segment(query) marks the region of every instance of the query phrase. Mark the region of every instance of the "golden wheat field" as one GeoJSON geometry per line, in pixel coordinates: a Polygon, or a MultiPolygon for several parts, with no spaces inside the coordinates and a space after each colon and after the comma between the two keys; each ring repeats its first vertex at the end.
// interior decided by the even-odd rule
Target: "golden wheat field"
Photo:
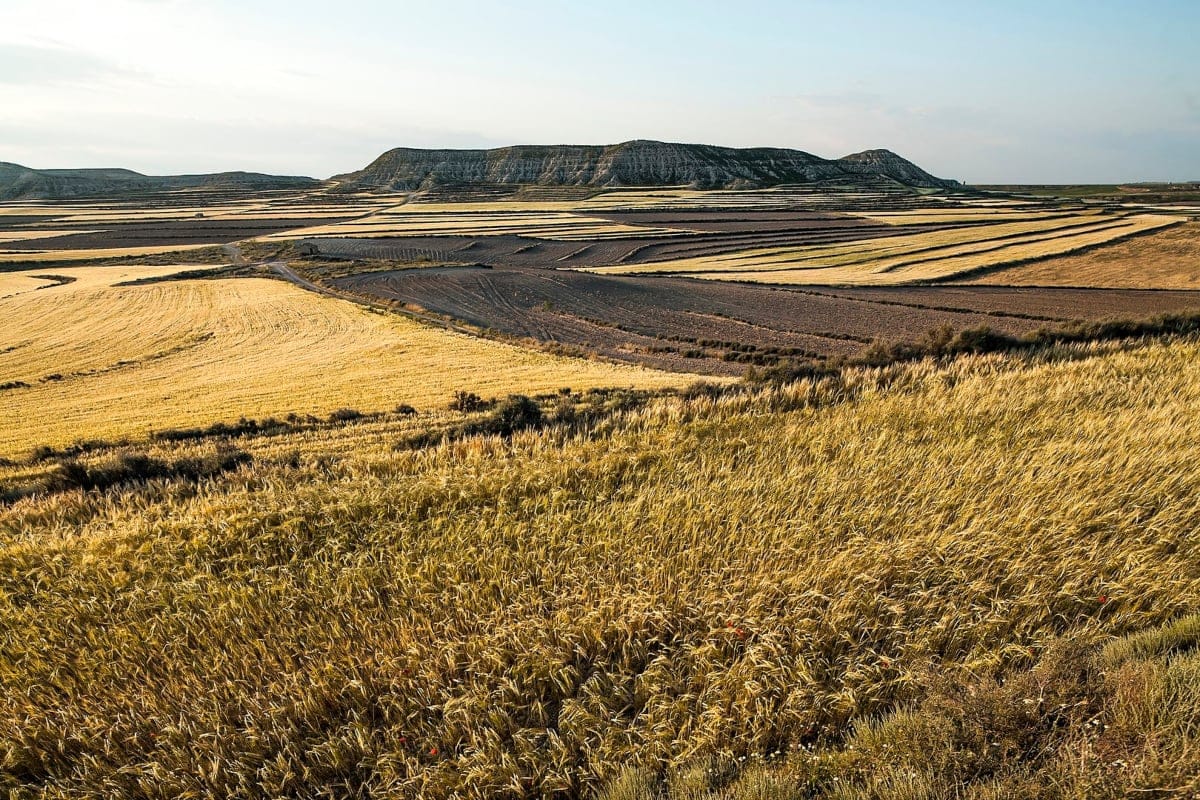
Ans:
{"type": "Polygon", "coordinates": [[[115,286],[122,281],[172,272],[172,268],[94,267],[53,270],[53,274],[77,279],[73,283],[28,291],[38,272],[10,273],[1,277],[0,384],[24,384],[2,391],[4,421],[0,428],[0,454],[13,454],[36,445],[63,444],[75,439],[143,434],[149,429],[254,415],[329,412],[343,406],[379,411],[406,402],[422,408],[444,405],[458,389],[488,396],[600,386],[656,387],[679,384],[684,376],[551,355],[427,327],[400,317],[370,312],[347,302],[321,297],[280,281],[261,279],[172,281],[134,286],[115,286]]]}
{"type": "MultiPolygon", "coordinates": [[[[1191,410],[1200,400],[1200,342],[1185,340],[1097,344],[861,370],[783,386],[667,397],[615,407],[591,421],[427,445],[401,445],[419,419],[352,422],[301,433],[149,444],[7,470],[48,469],[66,479],[0,508],[0,785],[21,797],[278,796],[717,798],[1043,797],[1116,798],[1187,786],[1196,769],[1197,661],[1200,559],[1193,531],[1200,516],[1200,429],[1191,410]],[[116,469],[158,469],[165,477],[146,484],[80,492],[71,485],[116,469]],[[207,462],[222,465],[207,478],[181,478],[207,462]]],[[[249,280],[234,296],[258,299],[267,325],[283,289],[249,280]]]]}

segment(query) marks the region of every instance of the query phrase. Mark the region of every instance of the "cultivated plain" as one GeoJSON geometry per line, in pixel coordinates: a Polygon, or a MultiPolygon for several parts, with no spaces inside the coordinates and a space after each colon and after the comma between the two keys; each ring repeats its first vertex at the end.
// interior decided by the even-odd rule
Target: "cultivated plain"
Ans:
{"type": "Polygon", "coordinates": [[[253,190],[180,188],[115,199],[0,203],[0,785],[14,797],[263,797],[948,798],[1189,796],[1199,790],[1200,556],[1197,546],[1200,440],[1200,293],[1192,292],[1197,229],[1189,208],[1168,201],[903,186],[884,180],[849,187],[833,180],[767,189],[484,187],[381,192],[335,185],[253,190]]]}

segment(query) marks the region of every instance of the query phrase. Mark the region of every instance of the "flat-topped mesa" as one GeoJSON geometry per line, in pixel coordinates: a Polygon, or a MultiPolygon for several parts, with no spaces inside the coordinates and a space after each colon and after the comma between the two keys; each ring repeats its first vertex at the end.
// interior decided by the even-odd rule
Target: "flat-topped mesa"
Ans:
{"type": "Polygon", "coordinates": [[[55,169],[38,170],[7,162],[0,162],[0,200],[44,200],[119,197],[135,194],[178,191],[184,189],[208,189],[252,191],[313,188],[321,184],[316,179],[294,176],[280,176],[243,172],[164,176],[150,176],[121,168],[55,169]]]}
{"type": "Polygon", "coordinates": [[[342,190],[418,191],[448,185],[521,185],[619,187],[689,186],[695,188],[760,188],[785,184],[830,181],[863,184],[884,179],[916,188],[952,188],[958,183],[937,178],[887,150],[872,150],[831,161],[803,151],[781,148],[739,148],[636,140],[614,145],[523,145],[485,150],[436,150],[397,148],[384,153],[362,170],[333,177],[342,190]]]}

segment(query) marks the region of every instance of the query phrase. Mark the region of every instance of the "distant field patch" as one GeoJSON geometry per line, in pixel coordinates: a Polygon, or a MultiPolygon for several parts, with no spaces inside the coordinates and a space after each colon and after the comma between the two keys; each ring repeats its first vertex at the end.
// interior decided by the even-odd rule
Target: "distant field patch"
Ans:
{"type": "Polygon", "coordinates": [[[53,281],[35,274],[24,272],[0,272],[0,299],[53,285],[53,281]]]}
{"type": "Polygon", "coordinates": [[[8,250],[0,249],[0,263],[53,263],[65,261],[80,261],[98,259],[129,257],[165,253],[181,252],[206,247],[206,244],[181,244],[134,247],[67,250],[8,250]]]}
{"type": "Polygon", "coordinates": [[[824,246],[754,249],[714,256],[650,263],[593,268],[598,272],[609,274],[684,274],[707,279],[732,279],[787,284],[891,284],[944,279],[986,268],[1064,254],[1180,223],[1180,218],[1160,215],[1109,216],[1093,212],[1015,222],[969,226],[824,246]]]}
{"type": "Polygon", "coordinates": [[[68,235],[93,233],[97,231],[91,231],[72,229],[65,230],[51,229],[31,229],[27,230],[0,230],[0,246],[8,242],[28,241],[68,235]]]}
{"type": "Polygon", "coordinates": [[[1126,240],[1078,254],[1064,256],[1002,269],[968,279],[967,283],[1024,286],[1097,286],[1119,288],[1193,289],[1200,286],[1200,223],[1193,222],[1166,229],[1149,235],[1126,240]]]}
{"type": "Polygon", "coordinates": [[[909,211],[856,213],[855,216],[892,225],[918,225],[964,223],[1002,223],[1029,220],[1046,220],[1058,217],[1069,216],[1071,212],[986,207],[976,208],[952,208],[942,209],[918,209],[909,211]]]}
{"type": "Polygon", "coordinates": [[[556,240],[578,240],[687,233],[687,231],[654,226],[636,226],[568,212],[536,211],[521,211],[454,213],[448,212],[440,213],[409,213],[391,212],[349,222],[300,229],[271,235],[271,239],[289,239],[319,237],[375,238],[384,237],[444,235],[465,235],[480,236],[515,235],[556,240]]]}

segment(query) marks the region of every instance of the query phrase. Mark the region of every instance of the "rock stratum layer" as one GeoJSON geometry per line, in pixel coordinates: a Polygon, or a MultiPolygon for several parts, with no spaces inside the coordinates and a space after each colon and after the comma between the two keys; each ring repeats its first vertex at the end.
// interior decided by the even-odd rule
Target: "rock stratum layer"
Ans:
{"type": "Polygon", "coordinates": [[[959,184],[933,176],[911,162],[887,150],[870,150],[831,161],[800,150],[776,148],[735,148],[638,140],[615,145],[597,146],[562,145],[548,146],[525,145],[486,150],[437,150],[398,148],[385,152],[362,170],[333,177],[341,190],[417,191],[450,185],[524,185],[602,187],[685,186],[702,189],[725,188],[758,188],[795,183],[842,182],[851,185],[876,184],[882,180],[917,188],[951,188],[959,184]]]}
{"type": "Polygon", "coordinates": [[[195,189],[232,190],[261,190],[306,188],[320,185],[319,181],[308,177],[280,176],[243,172],[164,176],[150,176],[124,169],[58,169],[38,170],[7,162],[0,162],[0,200],[96,198],[195,189]]]}

